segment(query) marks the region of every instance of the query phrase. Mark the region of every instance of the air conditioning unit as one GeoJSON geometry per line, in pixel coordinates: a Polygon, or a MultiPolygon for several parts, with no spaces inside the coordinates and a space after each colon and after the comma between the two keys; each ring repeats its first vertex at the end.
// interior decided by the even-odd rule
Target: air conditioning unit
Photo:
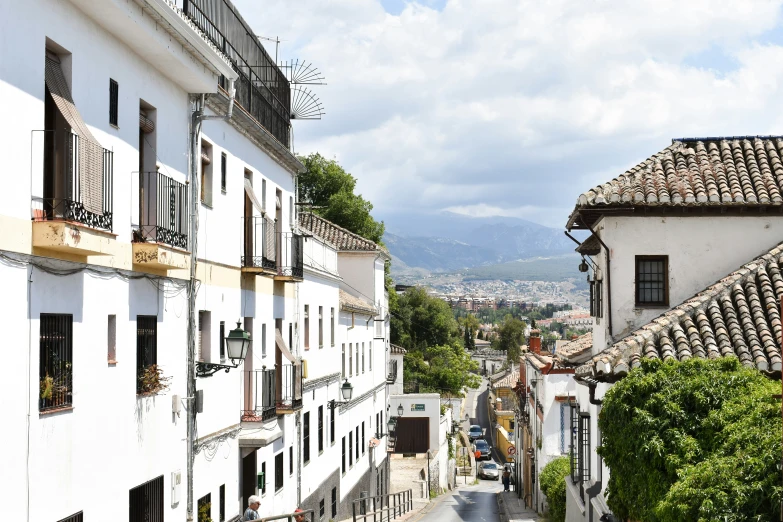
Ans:
{"type": "Polygon", "coordinates": [[[171,503],[172,507],[176,507],[180,501],[180,489],[182,477],[181,476],[181,472],[180,470],[171,473],[171,503]]]}

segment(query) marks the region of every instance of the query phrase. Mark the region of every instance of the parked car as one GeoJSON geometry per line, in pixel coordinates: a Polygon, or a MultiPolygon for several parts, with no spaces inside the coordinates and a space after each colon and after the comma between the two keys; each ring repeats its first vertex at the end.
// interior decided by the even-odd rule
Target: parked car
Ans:
{"type": "Polygon", "coordinates": [[[483,429],[478,425],[471,425],[468,431],[469,442],[472,442],[477,439],[483,438],[483,429]]]}
{"type": "Polygon", "coordinates": [[[477,439],[474,443],[473,447],[474,451],[479,451],[480,455],[479,460],[490,459],[491,457],[489,444],[483,439],[477,439]]]}
{"type": "Polygon", "coordinates": [[[499,480],[500,475],[498,466],[493,462],[483,462],[479,464],[478,473],[479,478],[489,479],[494,480],[499,480]]]}

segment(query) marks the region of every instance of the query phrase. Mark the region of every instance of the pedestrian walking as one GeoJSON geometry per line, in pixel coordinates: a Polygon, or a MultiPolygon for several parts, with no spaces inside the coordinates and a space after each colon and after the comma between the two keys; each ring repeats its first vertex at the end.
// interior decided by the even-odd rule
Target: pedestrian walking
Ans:
{"type": "Polygon", "coordinates": [[[244,513],[242,521],[251,521],[261,519],[257,511],[260,506],[260,498],[255,495],[251,495],[248,499],[248,506],[244,513]]]}
{"type": "Polygon", "coordinates": [[[506,492],[510,491],[509,487],[510,481],[510,471],[508,465],[504,466],[504,470],[502,476],[502,481],[504,488],[504,492],[506,492]]]}

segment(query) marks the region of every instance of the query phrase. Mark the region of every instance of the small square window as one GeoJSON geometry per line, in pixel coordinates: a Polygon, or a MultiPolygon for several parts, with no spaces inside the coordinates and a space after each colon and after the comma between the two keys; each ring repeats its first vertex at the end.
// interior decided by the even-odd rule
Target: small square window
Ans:
{"type": "Polygon", "coordinates": [[[635,271],[636,281],[635,290],[637,307],[645,307],[668,306],[668,256],[635,256],[635,271]]]}
{"type": "Polygon", "coordinates": [[[110,78],[110,91],[109,95],[110,99],[109,116],[109,121],[110,125],[117,127],[118,125],[118,83],[114,80],[110,78]]]}

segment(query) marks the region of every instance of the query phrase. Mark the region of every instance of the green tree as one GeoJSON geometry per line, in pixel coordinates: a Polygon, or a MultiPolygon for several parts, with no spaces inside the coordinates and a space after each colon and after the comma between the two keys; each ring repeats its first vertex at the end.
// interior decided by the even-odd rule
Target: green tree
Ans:
{"type": "Polygon", "coordinates": [[[569,457],[557,457],[545,465],[540,474],[540,484],[542,492],[546,495],[549,508],[548,516],[547,520],[551,522],[564,522],[566,513],[566,478],[570,473],[570,461],[569,457]]]}
{"type": "Polygon", "coordinates": [[[507,352],[507,360],[515,363],[519,360],[520,352],[520,347],[524,342],[524,332],[526,327],[525,323],[509,314],[504,319],[498,328],[498,349],[502,350],[507,352]]]}
{"type": "Polygon", "coordinates": [[[648,521],[702,521],[779,520],[781,495],[780,474],[777,468],[781,453],[781,424],[780,403],[772,398],[780,389],[780,384],[768,379],[755,370],[744,368],[736,358],[723,358],[715,360],[693,359],[682,363],[647,360],[607,392],[598,421],[604,443],[598,450],[610,469],[608,502],[617,517],[648,521]]]}
{"type": "Polygon", "coordinates": [[[298,196],[300,202],[312,205],[312,211],[330,221],[376,243],[382,244],[382,239],[385,228],[383,222],[378,222],[370,215],[374,206],[360,195],[355,194],[356,179],[348,173],[334,160],[328,160],[316,152],[300,159],[307,170],[298,176],[298,196]]]}
{"type": "Polygon", "coordinates": [[[480,325],[479,320],[473,314],[468,314],[458,321],[463,331],[463,335],[464,345],[467,350],[475,350],[475,337],[480,325]]]}

